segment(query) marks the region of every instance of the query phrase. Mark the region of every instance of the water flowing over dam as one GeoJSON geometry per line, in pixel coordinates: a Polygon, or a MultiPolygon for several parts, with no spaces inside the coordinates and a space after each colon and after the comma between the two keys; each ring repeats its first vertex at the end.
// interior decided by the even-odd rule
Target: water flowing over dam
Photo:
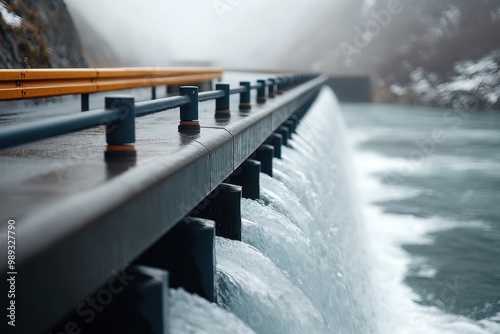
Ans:
{"type": "MultiPolygon", "coordinates": [[[[216,238],[217,292],[219,304],[234,314],[257,333],[369,333],[375,331],[370,297],[371,285],[367,270],[363,231],[354,203],[349,173],[350,169],[343,118],[334,94],[329,88],[323,88],[290,143],[291,148],[284,147],[283,160],[275,162],[273,178],[261,173],[261,200],[242,199],[242,242],[216,238]]],[[[174,332],[187,332],[192,325],[190,320],[194,315],[183,315],[176,312],[175,316],[185,317],[184,321],[171,319],[176,327],[174,332]]],[[[214,333],[219,330],[218,324],[210,320],[197,329],[203,332],[214,333]]],[[[184,293],[174,292],[173,309],[177,309],[176,303],[186,303],[184,293]]],[[[195,310],[201,314],[207,313],[214,305],[205,304],[195,310]]],[[[234,333],[236,328],[228,326],[224,332],[234,333]]],[[[236,322],[232,326],[242,326],[236,322]]]]}

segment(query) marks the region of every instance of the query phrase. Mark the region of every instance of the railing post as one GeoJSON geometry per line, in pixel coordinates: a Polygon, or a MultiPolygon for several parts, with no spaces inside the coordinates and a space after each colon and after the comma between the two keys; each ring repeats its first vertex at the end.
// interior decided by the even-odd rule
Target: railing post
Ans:
{"type": "Polygon", "coordinates": [[[119,109],[121,112],[120,122],[116,124],[106,124],[106,140],[108,145],[126,145],[135,143],[135,111],[134,98],[129,96],[111,96],[105,98],[105,109],[119,109]]]}
{"type": "Polygon", "coordinates": [[[277,94],[280,95],[284,93],[284,78],[282,77],[278,77],[277,80],[277,85],[278,91],[277,89],[277,94]]]}
{"type": "Polygon", "coordinates": [[[180,89],[180,95],[188,96],[192,101],[188,104],[180,106],[180,122],[178,127],[178,131],[182,133],[190,132],[195,133],[200,132],[200,127],[198,119],[198,86],[181,86],[180,89]]]}
{"type": "Polygon", "coordinates": [[[127,160],[136,158],[137,153],[133,144],[135,141],[135,111],[134,98],[129,96],[105,97],[105,105],[106,109],[119,109],[121,112],[120,122],[117,124],[106,124],[106,135],[107,147],[104,153],[105,161],[113,161],[125,159],[127,160]]]}
{"type": "Polygon", "coordinates": [[[87,93],[83,93],[85,94],[81,94],[81,110],[82,112],[87,111],[89,111],[89,94],[87,93]]]}
{"type": "Polygon", "coordinates": [[[262,104],[266,102],[266,93],[267,89],[266,84],[266,80],[257,80],[257,83],[260,85],[258,89],[257,90],[257,103],[262,104]]]}
{"type": "Polygon", "coordinates": [[[244,110],[250,110],[251,108],[250,95],[251,97],[251,87],[250,82],[240,82],[240,86],[244,86],[247,90],[244,92],[240,93],[240,100],[239,109],[244,110]]]}
{"type": "Polygon", "coordinates": [[[221,83],[217,83],[216,86],[216,90],[223,90],[225,95],[223,97],[216,99],[216,106],[215,117],[218,118],[229,118],[230,116],[230,86],[229,84],[221,83]]]}
{"type": "Polygon", "coordinates": [[[270,83],[269,88],[269,92],[268,94],[269,98],[274,98],[276,94],[276,79],[272,78],[270,78],[269,81],[270,83]]]}
{"type": "Polygon", "coordinates": [[[288,76],[284,76],[283,78],[284,82],[284,86],[283,87],[284,91],[288,91],[290,88],[290,77],[288,76]]]}

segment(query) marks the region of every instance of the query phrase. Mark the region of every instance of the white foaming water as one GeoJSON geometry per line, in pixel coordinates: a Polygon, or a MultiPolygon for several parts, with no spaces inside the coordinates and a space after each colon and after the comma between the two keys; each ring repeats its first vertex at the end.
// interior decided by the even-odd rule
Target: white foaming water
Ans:
{"type": "MultiPolygon", "coordinates": [[[[376,285],[373,292],[379,311],[376,318],[379,333],[393,333],[414,334],[418,333],[471,334],[500,333],[500,326],[495,322],[495,318],[475,322],[469,318],[447,314],[435,307],[424,306],[417,303],[420,299],[404,282],[405,275],[412,264],[418,264],[419,259],[411,258],[400,246],[409,243],[413,244],[432,243],[427,235],[434,231],[450,229],[459,226],[479,226],[486,227],[480,222],[464,222],[458,223],[436,218],[423,219],[410,215],[400,215],[384,213],[382,208],[372,203],[392,199],[399,199],[414,195],[415,190],[402,187],[393,187],[382,184],[374,174],[397,170],[401,162],[401,159],[389,158],[370,152],[366,152],[354,149],[354,159],[358,181],[359,198],[367,230],[370,236],[368,245],[372,270],[373,279],[376,285]]],[[[361,142],[369,140],[370,136],[366,133],[355,132],[350,135],[352,148],[356,146],[361,142]]],[[[422,277],[433,277],[437,270],[423,263],[418,273],[422,277]]]]}
{"type": "Polygon", "coordinates": [[[291,143],[292,148],[284,148],[283,161],[275,160],[274,178],[261,175],[261,201],[242,200],[242,214],[245,219],[243,226],[243,241],[248,244],[217,239],[217,258],[219,296],[221,304],[244,320],[258,333],[375,333],[373,324],[374,310],[370,298],[371,287],[365,263],[364,234],[351,200],[352,195],[349,183],[344,124],[336,99],[330,89],[324,88],[300,125],[298,132],[291,143]]]}
{"type": "Polygon", "coordinates": [[[313,333],[326,333],[326,324],[321,314],[299,288],[293,285],[285,273],[278,268],[270,259],[253,247],[247,244],[217,237],[216,245],[218,278],[217,285],[218,299],[219,303],[230,310],[258,333],[305,333],[309,331],[313,333]]]}
{"type": "Polygon", "coordinates": [[[169,303],[169,325],[170,333],[215,334],[254,334],[255,332],[234,315],[209,302],[202,298],[188,293],[181,289],[171,289],[169,303]]]}

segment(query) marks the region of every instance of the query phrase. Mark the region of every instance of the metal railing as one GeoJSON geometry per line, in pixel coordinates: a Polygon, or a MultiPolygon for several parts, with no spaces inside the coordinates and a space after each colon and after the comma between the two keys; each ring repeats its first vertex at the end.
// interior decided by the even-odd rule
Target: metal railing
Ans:
{"type": "Polygon", "coordinates": [[[163,85],[178,85],[209,81],[215,79],[222,79],[222,69],[218,68],[100,68],[98,69],[34,69],[12,70],[0,70],[0,101],[27,99],[74,94],[81,94],[82,102],[82,111],[89,111],[89,93],[145,87],[153,87],[152,93],[153,99],[156,94],[155,87],[163,85]]]}
{"type": "Polygon", "coordinates": [[[106,138],[108,145],[126,145],[135,143],[135,118],[175,108],[180,108],[179,132],[200,132],[200,125],[198,119],[198,102],[216,100],[215,117],[230,117],[230,104],[229,99],[232,94],[240,94],[240,101],[239,108],[243,110],[251,110],[251,103],[250,98],[252,89],[257,90],[257,103],[264,103],[270,98],[315,77],[315,75],[295,74],[266,80],[258,80],[256,85],[251,85],[249,81],[240,82],[240,86],[231,89],[229,84],[220,83],[216,84],[216,90],[198,93],[198,86],[181,86],[180,95],[154,100],[136,103],[132,97],[106,97],[106,108],[73,115],[56,117],[44,120],[7,126],[0,128],[0,149],[8,148],[19,145],[104,125],[107,129],[106,138]]]}

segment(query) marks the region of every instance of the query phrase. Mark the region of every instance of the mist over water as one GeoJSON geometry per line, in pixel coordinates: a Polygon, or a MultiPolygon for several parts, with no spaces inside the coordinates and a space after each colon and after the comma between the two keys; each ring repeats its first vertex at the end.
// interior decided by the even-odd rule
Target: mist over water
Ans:
{"type": "Polygon", "coordinates": [[[322,58],[326,51],[333,50],[346,35],[351,33],[353,6],[344,1],[317,0],[313,1],[257,0],[201,0],[179,1],[157,0],[131,1],[117,0],[65,0],[79,31],[88,59],[93,66],[103,65],[140,66],[170,66],[178,64],[210,64],[227,67],[250,68],[289,68],[309,70],[314,62],[322,58]]]}

